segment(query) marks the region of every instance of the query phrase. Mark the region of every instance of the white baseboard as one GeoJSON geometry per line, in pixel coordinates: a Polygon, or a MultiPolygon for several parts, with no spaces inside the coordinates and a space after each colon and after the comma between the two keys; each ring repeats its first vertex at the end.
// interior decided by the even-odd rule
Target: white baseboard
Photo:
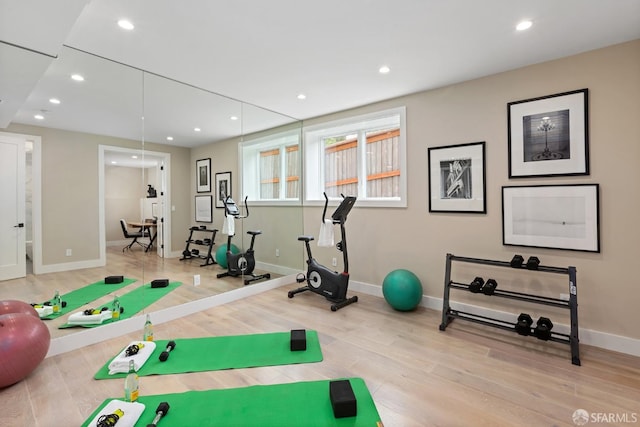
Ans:
{"type": "MultiPolygon", "coordinates": [[[[580,343],[635,356],[640,356],[640,340],[618,335],[587,329],[579,328],[579,337],[580,343]]],[[[468,312],[501,320],[515,323],[519,314],[495,310],[475,305],[458,303],[451,301],[451,307],[457,310],[468,312]]],[[[382,287],[360,282],[350,281],[348,289],[359,292],[383,298],[382,287]]],[[[442,298],[431,297],[424,295],[420,304],[423,307],[441,312],[443,302],[442,298]]],[[[554,321],[554,329],[559,332],[568,334],[570,331],[570,325],[558,324],[554,321]]]]}
{"type": "Polygon", "coordinates": [[[89,260],[67,263],[53,264],[43,265],[38,268],[37,274],[41,274],[59,272],[82,269],[100,267],[105,266],[105,262],[98,259],[89,260]]]}

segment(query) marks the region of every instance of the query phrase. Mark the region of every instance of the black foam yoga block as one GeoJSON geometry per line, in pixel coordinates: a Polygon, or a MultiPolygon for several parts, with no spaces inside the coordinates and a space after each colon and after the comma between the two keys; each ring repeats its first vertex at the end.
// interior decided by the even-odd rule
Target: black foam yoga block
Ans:
{"type": "Polygon", "coordinates": [[[357,401],[349,380],[337,380],[333,381],[330,381],[330,388],[329,393],[335,419],[336,418],[352,417],[357,415],[357,401]]]}
{"type": "Polygon", "coordinates": [[[290,343],[290,351],[303,351],[307,349],[306,342],[306,331],[303,329],[296,330],[291,330],[290,343]]]}
{"type": "Polygon", "coordinates": [[[156,279],[151,282],[151,286],[152,288],[156,288],[167,287],[169,283],[169,280],[167,279],[156,279]]]}
{"type": "Polygon", "coordinates": [[[105,276],[104,283],[107,284],[116,284],[121,283],[124,281],[124,277],[122,276],[107,276],[106,278],[105,276]]]}

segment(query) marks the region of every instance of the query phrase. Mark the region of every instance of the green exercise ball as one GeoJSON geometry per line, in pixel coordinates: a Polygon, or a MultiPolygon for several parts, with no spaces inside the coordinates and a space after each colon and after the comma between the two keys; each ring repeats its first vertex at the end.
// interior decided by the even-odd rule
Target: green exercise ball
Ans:
{"type": "MultiPolygon", "coordinates": [[[[215,261],[223,268],[227,268],[227,243],[219,246],[215,253],[215,261]]],[[[231,243],[231,252],[234,254],[238,254],[240,251],[238,247],[231,243]]]]}
{"type": "Polygon", "coordinates": [[[389,273],[384,279],[382,287],[383,295],[385,299],[395,310],[402,311],[410,311],[416,308],[422,299],[423,293],[422,285],[419,279],[415,274],[408,270],[402,269],[398,269],[389,273]]]}

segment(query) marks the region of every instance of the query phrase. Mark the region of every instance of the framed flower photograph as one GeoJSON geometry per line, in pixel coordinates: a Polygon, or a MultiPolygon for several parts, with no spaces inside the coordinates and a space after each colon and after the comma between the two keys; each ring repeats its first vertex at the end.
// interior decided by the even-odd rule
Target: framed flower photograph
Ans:
{"type": "Polygon", "coordinates": [[[429,188],[429,212],[449,212],[486,213],[485,155],[485,141],[438,147],[432,147],[428,149],[429,188]]]}
{"type": "Polygon", "coordinates": [[[508,103],[508,138],[509,178],[543,177],[556,176],[589,175],[588,100],[588,88],[574,91],[518,101],[508,103]]]}

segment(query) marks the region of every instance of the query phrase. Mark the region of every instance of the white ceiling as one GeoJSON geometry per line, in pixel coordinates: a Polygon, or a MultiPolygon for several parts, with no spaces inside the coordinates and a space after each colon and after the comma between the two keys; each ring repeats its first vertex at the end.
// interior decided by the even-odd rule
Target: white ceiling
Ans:
{"type": "Polygon", "coordinates": [[[0,128],[16,122],[164,143],[171,133],[174,145],[197,146],[299,119],[306,119],[379,101],[443,86],[640,38],[640,0],[545,0],[527,1],[505,0],[325,0],[321,2],[294,0],[177,1],[161,0],[67,0],[58,3],[45,0],[0,0],[0,113],[0,128]],[[69,84],[68,74],[79,68],[88,76],[83,86],[69,84]],[[115,24],[123,17],[135,24],[135,30],[126,33],[115,24]],[[533,20],[533,28],[519,33],[514,28],[521,19],[533,20]],[[44,110],[45,121],[34,121],[33,113],[44,110]],[[63,102],[55,107],[47,102],[53,95],[63,102]],[[392,71],[383,75],[377,71],[384,64],[392,71]],[[140,69],[154,74],[142,78],[140,69]],[[308,96],[305,100],[296,99],[299,92],[308,96]],[[240,116],[242,120],[230,121],[230,115],[240,116]],[[194,125],[203,129],[194,136],[194,125]]]}

